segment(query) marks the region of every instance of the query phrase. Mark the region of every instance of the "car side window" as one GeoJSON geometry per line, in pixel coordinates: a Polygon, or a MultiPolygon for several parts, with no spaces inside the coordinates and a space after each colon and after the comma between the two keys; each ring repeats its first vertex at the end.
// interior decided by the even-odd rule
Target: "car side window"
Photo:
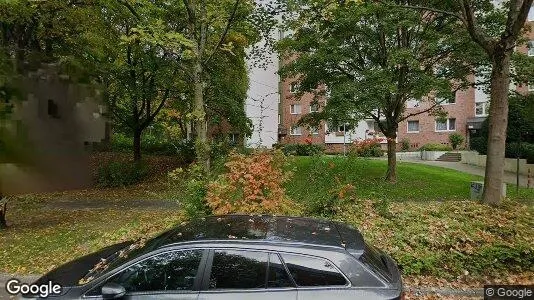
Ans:
{"type": "Polygon", "coordinates": [[[263,252],[224,250],[215,250],[214,254],[209,283],[209,289],[245,289],[266,288],[266,277],[268,261],[268,253],[263,252]]]}
{"type": "Polygon", "coordinates": [[[324,259],[300,255],[282,254],[282,258],[293,278],[298,286],[303,287],[332,286],[343,286],[347,285],[347,281],[345,278],[332,263],[324,259]]]}
{"type": "Polygon", "coordinates": [[[187,250],[183,251],[176,251],[163,253],[142,261],[113,276],[108,282],[116,283],[123,286],[128,293],[133,292],[192,290],[198,271],[203,251],[201,250],[187,250]]]}

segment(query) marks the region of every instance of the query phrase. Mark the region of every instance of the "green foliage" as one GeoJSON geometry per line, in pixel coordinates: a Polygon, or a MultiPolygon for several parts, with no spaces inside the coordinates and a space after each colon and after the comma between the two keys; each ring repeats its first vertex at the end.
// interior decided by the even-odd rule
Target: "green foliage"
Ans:
{"type": "Polygon", "coordinates": [[[487,153],[487,137],[481,136],[477,136],[479,137],[472,137],[470,140],[470,145],[471,149],[476,151],[480,154],[482,155],[486,155],[487,153]]]}
{"type": "MultiPolygon", "coordinates": [[[[527,96],[516,95],[510,96],[507,134],[506,142],[507,142],[505,155],[509,158],[515,158],[517,154],[517,143],[521,135],[522,145],[521,158],[525,158],[530,161],[534,161],[530,144],[534,144],[534,93],[527,96]]],[[[477,137],[471,138],[470,143],[471,148],[482,155],[486,155],[487,151],[489,127],[489,121],[487,118],[482,124],[482,128],[480,129],[477,137]]]]}
{"type": "Polygon", "coordinates": [[[518,149],[519,151],[519,157],[527,160],[527,163],[532,164],[534,164],[534,143],[521,143],[521,147],[519,150],[519,143],[508,143],[507,145],[506,143],[505,157],[510,158],[516,158],[518,154],[518,149]]]}
{"type": "Polygon", "coordinates": [[[127,186],[135,184],[139,182],[145,178],[148,172],[148,167],[141,162],[137,163],[115,161],[110,163],[99,168],[97,178],[97,184],[101,187],[114,187],[127,186]]]}
{"type": "MultiPolygon", "coordinates": [[[[192,141],[179,141],[175,142],[161,137],[148,134],[145,134],[141,142],[141,147],[143,152],[148,154],[159,155],[177,156],[185,162],[190,163],[195,159],[194,146],[192,141]]],[[[132,138],[120,133],[114,133],[111,139],[110,149],[109,150],[119,152],[131,152],[133,142],[132,138]]],[[[102,149],[105,150],[109,149],[102,149]]]]}
{"type": "Polygon", "coordinates": [[[447,145],[432,143],[427,143],[429,144],[426,144],[421,147],[420,147],[419,151],[450,151],[454,149],[451,146],[447,145]]]}
{"type": "Polygon", "coordinates": [[[465,138],[464,136],[458,133],[453,133],[449,135],[449,141],[452,146],[452,149],[455,150],[464,142],[465,138]]]}
{"type": "Polygon", "coordinates": [[[401,140],[401,150],[404,151],[409,151],[410,147],[410,143],[409,139],[405,138],[401,140]]]}
{"type": "Polygon", "coordinates": [[[208,191],[207,186],[209,182],[209,178],[206,174],[203,166],[198,163],[192,163],[187,169],[179,168],[172,171],[168,174],[169,180],[173,193],[177,193],[171,198],[179,202],[180,206],[188,217],[195,218],[211,214],[211,210],[207,204],[206,197],[208,191]]]}
{"type": "Polygon", "coordinates": [[[282,150],[285,155],[308,156],[320,155],[324,153],[325,148],[321,145],[315,144],[281,144],[277,146],[282,150]]]}

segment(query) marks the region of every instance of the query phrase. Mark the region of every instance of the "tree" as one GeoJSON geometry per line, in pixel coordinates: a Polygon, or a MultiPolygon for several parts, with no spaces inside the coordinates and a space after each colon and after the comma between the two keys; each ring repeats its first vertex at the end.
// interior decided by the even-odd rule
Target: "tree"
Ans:
{"type": "Polygon", "coordinates": [[[116,29],[115,37],[121,41],[113,46],[114,50],[112,59],[113,63],[110,68],[104,71],[102,76],[107,88],[107,98],[110,110],[113,115],[114,119],[130,129],[133,134],[133,145],[134,161],[138,162],[141,158],[141,140],[143,131],[152,123],[167,101],[171,98],[183,100],[181,94],[185,88],[183,84],[182,76],[179,72],[180,65],[188,58],[184,52],[193,45],[182,34],[176,31],[164,21],[166,10],[162,3],[156,3],[147,1],[137,7],[134,15],[118,17],[111,25],[111,30],[116,29]]]}
{"type": "Polygon", "coordinates": [[[467,86],[466,76],[471,72],[479,55],[469,39],[464,35],[458,34],[458,25],[454,19],[429,11],[411,11],[379,3],[360,4],[356,2],[333,4],[329,1],[313,1],[301,0],[294,4],[294,17],[287,22],[293,34],[280,42],[280,48],[289,62],[282,70],[282,74],[287,77],[297,78],[300,83],[300,92],[312,92],[319,96],[328,94],[325,107],[321,113],[310,115],[302,121],[308,122],[320,119],[341,122],[355,122],[364,118],[372,118],[387,138],[388,150],[388,167],[386,179],[391,182],[396,182],[396,141],[399,122],[418,114],[427,113],[442,115],[440,102],[454,98],[454,91],[467,86]],[[418,99],[428,103],[428,108],[412,114],[405,113],[407,101],[418,99]],[[462,58],[454,53],[455,49],[463,49],[462,58]],[[464,58],[472,58],[472,62],[464,58]]]}
{"type": "MultiPolygon", "coordinates": [[[[193,102],[191,116],[195,125],[195,147],[198,159],[203,165],[207,173],[210,167],[210,147],[208,136],[209,115],[206,109],[207,104],[206,97],[208,83],[214,81],[215,69],[213,63],[221,58],[225,60],[228,54],[235,55],[240,59],[238,66],[244,66],[244,49],[255,42],[258,36],[257,29],[257,24],[253,24],[254,19],[252,15],[254,11],[254,6],[253,2],[241,0],[208,1],[204,0],[183,0],[185,7],[186,15],[185,19],[187,26],[184,34],[193,41],[192,56],[189,73],[192,81],[193,91],[193,102]]],[[[216,109],[214,103],[217,99],[212,97],[212,108],[216,109]]],[[[243,107],[238,109],[243,112],[243,107]]],[[[226,71],[231,70],[226,67],[226,71]]]]}
{"type": "Polygon", "coordinates": [[[459,20],[469,34],[472,40],[478,44],[490,60],[492,68],[490,83],[489,140],[484,183],[483,202],[492,205],[498,205],[501,201],[504,166],[506,135],[508,120],[508,98],[510,83],[510,70],[512,55],[517,44],[525,30],[525,23],[534,0],[509,0],[497,2],[489,0],[451,0],[441,1],[416,1],[410,5],[399,4],[407,8],[426,11],[431,11],[444,15],[451,16],[459,20]]]}

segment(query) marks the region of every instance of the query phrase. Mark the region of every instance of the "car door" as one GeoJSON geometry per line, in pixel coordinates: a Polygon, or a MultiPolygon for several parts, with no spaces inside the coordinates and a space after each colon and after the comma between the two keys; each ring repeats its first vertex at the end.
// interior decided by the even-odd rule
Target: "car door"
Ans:
{"type": "Polygon", "coordinates": [[[280,259],[278,254],[260,251],[244,250],[235,250],[215,249],[210,252],[210,256],[207,263],[201,291],[199,295],[199,300],[238,300],[243,299],[266,300],[274,299],[281,300],[296,300],[297,296],[296,289],[280,259]]]}
{"type": "Polygon", "coordinates": [[[126,294],[120,299],[129,299],[134,300],[143,299],[196,300],[198,297],[199,289],[202,279],[202,273],[208,251],[199,249],[194,249],[190,250],[173,250],[160,253],[133,264],[112,276],[96,288],[88,292],[85,296],[90,297],[102,298],[101,291],[103,286],[110,283],[124,287],[126,294]]]}

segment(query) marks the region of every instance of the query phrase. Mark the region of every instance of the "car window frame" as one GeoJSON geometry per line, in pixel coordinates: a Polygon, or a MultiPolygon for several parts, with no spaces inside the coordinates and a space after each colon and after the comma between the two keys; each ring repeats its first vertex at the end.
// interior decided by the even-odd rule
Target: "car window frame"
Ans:
{"type": "Polygon", "coordinates": [[[203,281],[209,249],[202,247],[190,247],[186,248],[163,248],[152,251],[134,259],[114,269],[92,281],[88,288],[85,289],[81,298],[86,299],[102,299],[102,295],[86,295],[95,289],[101,288],[106,282],[114,276],[126,270],[132,266],[159,255],[162,255],[166,253],[181,251],[187,251],[198,250],[202,251],[202,256],[197,271],[197,275],[194,282],[192,290],[159,291],[147,291],[143,292],[139,291],[126,293],[125,296],[138,295],[147,295],[170,294],[198,294],[200,290],[203,281]]]}
{"type": "Polygon", "coordinates": [[[296,286],[297,289],[348,289],[354,287],[351,281],[345,273],[334,263],[330,259],[320,256],[313,255],[309,254],[290,252],[284,251],[279,251],[279,255],[281,260],[285,267],[290,277],[296,286]],[[326,261],[333,265],[336,270],[340,273],[345,280],[346,284],[342,286],[343,285],[335,285],[313,286],[299,286],[289,270],[288,266],[283,258],[283,254],[291,255],[308,257],[316,259],[321,259],[326,261]]]}
{"type": "Polygon", "coordinates": [[[251,292],[249,293],[262,292],[283,291],[287,291],[296,290],[297,286],[295,282],[285,264],[277,251],[264,249],[246,248],[220,247],[210,248],[208,256],[206,262],[200,290],[201,293],[233,293],[237,292],[244,293],[251,292]],[[270,255],[276,255],[279,259],[287,274],[293,286],[289,287],[269,287],[267,283],[265,288],[254,288],[246,289],[242,288],[238,289],[237,288],[231,289],[209,289],[209,284],[215,251],[232,251],[255,252],[259,252],[268,254],[268,260],[267,269],[268,271],[270,260],[270,255]]]}

